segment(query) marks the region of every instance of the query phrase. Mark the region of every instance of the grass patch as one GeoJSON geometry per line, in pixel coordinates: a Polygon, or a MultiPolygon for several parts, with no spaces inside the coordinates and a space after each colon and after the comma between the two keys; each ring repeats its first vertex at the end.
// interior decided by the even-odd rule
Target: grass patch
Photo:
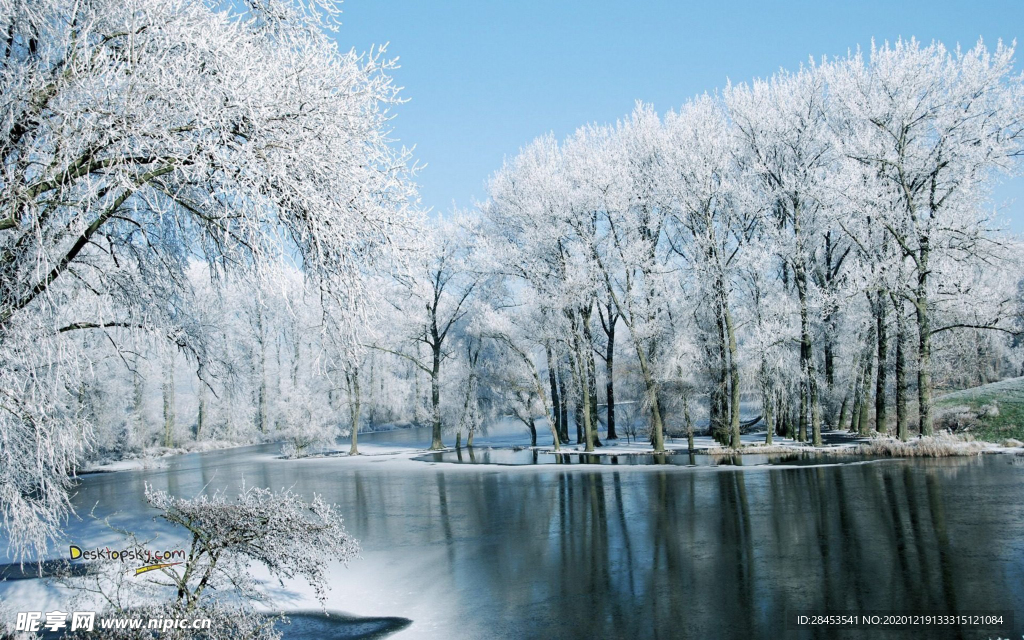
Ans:
{"type": "Polygon", "coordinates": [[[893,437],[875,437],[868,443],[856,447],[852,452],[862,455],[897,457],[945,457],[978,455],[988,448],[987,444],[977,441],[969,435],[938,434],[934,436],[919,438],[913,438],[905,442],[893,437]]]}
{"type": "MultiPolygon", "coordinates": [[[[988,443],[977,440],[969,434],[955,434],[943,433],[938,435],[922,438],[914,437],[905,443],[891,436],[873,436],[870,442],[848,446],[814,447],[801,443],[768,446],[762,445],[747,445],[737,450],[721,447],[707,449],[706,454],[723,456],[741,454],[803,454],[828,458],[838,456],[866,456],[911,458],[915,457],[930,458],[979,455],[992,446],[988,443]]],[[[1017,442],[1004,440],[1003,446],[1015,446],[1005,442],[1017,442]]]]}
{"type": "Polygon", "coordinates": [[[979,440],[998,443],[1010,440],[1024,441],[1024,376],[940,395],[936,400],[936,428],[949,428],[967,433],[979,440]]]}

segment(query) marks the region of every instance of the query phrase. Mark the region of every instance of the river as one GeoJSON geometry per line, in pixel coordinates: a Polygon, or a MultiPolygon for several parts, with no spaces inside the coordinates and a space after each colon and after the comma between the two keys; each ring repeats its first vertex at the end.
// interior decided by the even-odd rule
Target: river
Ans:
{"type": "MultiPolygon", "coordinates": [[[[245,484],[320,493],[339,506],[348,531],[361,541],[362,555],[347,567],[333,566],[329,609],[359,616],[400,616],[413,621],[394,638],[1020,638],[1024,613],[1024,458],[1010,455],[776,467],[646,467],[603,465],[512,467],[424,462],[377,457],[279,460],[274,445],[174,457],[165,468],[83,476],[73,500],[80,517],[69,523],[67,543],[116,544],[116,535],[89,513],[146,534],[173,541],[175,533],[154,519],[143,498],[144,482],[182,496],[245,484]],[[1017,619],[1000,630],[958,625],[889,629],[789,628],[796,614],[1008,613],[1017,619]]],[[[0,593],[16,607],[60,596],[39,579],[0,584],[0,593]]],[[[421,431],[361,435],[362,443],[423,445],[428,437],[421,431]]],[[[282,608],[309,609],[314,602],[300,586],[288,584],[276,590],[282,608]]],[[[480,440],[480,448],[522,440],[519,432],[480,440]]]]}

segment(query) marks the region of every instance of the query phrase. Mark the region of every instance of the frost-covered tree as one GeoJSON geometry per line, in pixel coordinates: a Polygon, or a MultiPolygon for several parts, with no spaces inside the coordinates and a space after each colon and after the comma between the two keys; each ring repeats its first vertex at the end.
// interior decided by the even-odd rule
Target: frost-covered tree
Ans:
{"type": "Polygon", "coordinates": [[[662,349],[669,297],[665,275],[669,270],[665,265],[666,244],[664,233],[671,210],[666,188],[669,169],[664,146],[666,138],[660,119],[649,105],[638,105],[629,118],[602,136],[591,134],[588,138],[596,140],[594,153],[608,175],[601,181],[601,173],[592,170],[590,188],[603,214],[600,224],[607,230],[603,246],[594,248],[594,258],[609,298],[628,331],[644,383],[645,404],[650,412],[652,445],[657,453],[664,450],[664,425],[660,394],[659,359],[662,349]]]}
{"type": "MultiPolygon", "coordinates": [[[[273,492],[268,489],[246,487],[232,500],[224,492],[192,498],[178,498],[146,486],[146,499],[160,513],[159,517],[185,531],[186,561],[146,572],[142,577],[127,578],[120,562],[108,563],[86,578],[69,578],[66,583],[81,596],[99,596],[107,615],[133,615],[152,618],[211,619],[211,626],[203,635],[210,638],[280,638],[272,616],[260,615],[253,606],[273,604],[270,592],[250,574],[253,562],[264,566],[276,580],[299,579],[310,585],[319,601],[325,603],[328,587],[329,558],[346,564],[358,554],[358,543],[347,533],[336,510],[316,495],[309,503],[290,491],[273,492]]],[[[99,631],[99,638],[191,638],[192,630],[162,631],[113,629],[99,631]]]]}
{"type": "Polygon", "coordinates": [[[603,158],[594,156],[601,144],[587,132],[581,132],[566,151],[549,135],[533,141],[494,175],[490,184],[490,198],[483,209],[486,249],[492,253],[496,272],[530,290],[542,311],[538,334],[544,338],[548,372],[562,372],[549,380],[563,435],[567,435],[565,408],[568,393],[575,397],[577,437],[588,451],[599,445],[597,430],[596,366],[593,349],[596,296],[606,288],[595,260],[600,242],[601,194],[595,187],[607,174],[601,170],[603,158]],[[572,385],[566,383],[562,361],[567,361],[572,385]]]}
{"type": "Polygon", "coordinates": [[[937,290],[952,284],[939,268],[944,259],[958,261],[984,255],[990,247],[991,222],[981,206],[993,173],[1015,171],[1014,158],[1020,155],[1024,130],[1024,89],[1012,66],[1013,49],[1000,43],[992,53],[981,43],[967,51],[947,51],[939,42],[927,46],[913,40],[873,47],[867,57],[859,53],[829,66],[830,95],[834,96],[837,123],[833,125],[841,140],[843,154],[864,166],[874,187],[891,206],[879,221],[908,263],[913,287],[905,294],[914,310],[917,327],[917,377],[920,433],[932,433],[932,339],[937,290]]]}
{"type": "Polygon", "coordinates": [[[278,260],[301,260],[305,276],[323,292],[348,305],[358,301],[363,267],[385,252],[408,218],[407,157],[389,144],[386,121],[397,94],[381,52],[343,54],[324,31],[336,25],[337,6],[332,2],[248,2],[241,13],[204,0],[158,0],[85,2],[3,0],[0,4],[0,256],[0,517],[15,550],[42,546],[67,508],[67,477],[85,425],[68,403],[81,375],[82,353],[67,336],[74,331],[105,330],[115,341],[122,337],[113,329],[161,331],[196,359],[204,352],[193,344],[185,272],[190,259],[206,261],[214,271],[243,270],[267,280],[266,266],[278,260]]]}
{"type": "Polygon", "coordinates": [[[617,126],[586,125],[560,143],[549,135],[531,142],[494,174],[481,210],[483,237],[476,242],[492,255],[491,273],[525,289],[538,310],[532,326],[545,348],[556,430],[565,429],[559,410],[569,398],[577,403],[577,428],[595,423],[593,349],[614,350],[608,319],[613,317],[635,349],[616,365],[642,381],[655,449],[668,420],[690,420],[674,410],[690,408],[674,394],[701,388],[712,429],[738,446],[742,395],[759,395],[763,422],[774,431],[820,446],[822,428],[850,424],[859,432],[890,430],[890,394],[895,396],[896,432],[905,439],[911,412],[909,375],[916,369],[921,433],[928,433],[931,376],[954,379],[947,357],[930,355],[933,335],[948,353],[971,353],[978,371],[1011,370],[1010,342],[991,332],[1014,332],[1013,305],[1019,247],[1000,235],[984,208],[993,173],[1014,171],[1020,146],[1021,80],[1010,73],[1011,50],[1001,46],[991,55],[982,46],[963,54],[903,42],[875,49],[867,62],[859,54],[727,88],[721,97],[700,96],[662,118],[643,104],[617,126]],[[560,362],[569,363],[572,382],[563,391],[560,362]],[[919,341],[910,342],[911,313],[916,316],[919,341]]]}
{"type": "Polygon", "coordinates": [[[495,346],[485,363],[485,382],[506,409],[531,430],[531,444],[536,445],[536,420],[538,416],[547,421],[552,437],[552,447],[556,452],[560,450],[561,439],[558,427],[557,406],[552,402],[550,394],[551,384],[544,370],[548,366],[545,333],[535,329],[543,323],[544,310],[530,300],[533,291],[513,282],[511,287],[501,287],[503,292],[493,289],[488,292],[489,305],[479,310],[470,329],[495,346]]]}
{"type": "Polygon", "coordinates": [[[799,302],[800,348],[802,384],[799,419],[799,436],[806,437],[807,415],[809,409],[812,442],[816,447],[821,445],[821,414],[817,367],[812,328],[815,295],[812,273],[814,252],[829,227],[828,217],[835,213],[829,181],[833,178],[836,152],[826,122],[824,79],[821,73],[810,67],[794,73],[783,72],[767,80],[727,88],[725,100],[741,144],[742,162],[757,177],[767,204],[767,218],[762,229],[771,239],[788,279],[790,272],[799,302]]]}
{"type": "Polygon", "coordinates": [[[389,292],[388,301],[392,307],[390,316],[394,321],[394,327],[387,340],[376,341],[372,348],[402,357],[429,376],[432,435],[431,449],[442,449],[442,364],[455,355],[452,347],[455,330],[469,312],[469,301],[479,277],[468,269],[469,234],[459,219],[447,220],[439,219],[411,262],[409,271],[398,275],[389,292]]]}
{"type": "Polygon", "coordinates": [[[673,206],[669,227],[671,251],[685,260],[697,295],[711,302],[698,327],[703,325],[703,343],[716,346],[718,365],[710,399],[711,429],[726,436],[731,446],[739,448],[740,430],[740,360],[733,279],[739,264],[756,253],[747,245],[756,229],[758,209],[755,198],[745,197],[736,159],[737,152],[724,110],[707,96],[695,100],[666,118],[666,152],[671,170],[667,185],[673,206]]]}

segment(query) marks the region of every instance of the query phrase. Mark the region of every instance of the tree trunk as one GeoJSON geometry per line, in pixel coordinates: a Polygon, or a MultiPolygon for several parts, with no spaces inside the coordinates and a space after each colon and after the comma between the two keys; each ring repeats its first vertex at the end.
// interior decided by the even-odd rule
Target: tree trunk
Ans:
{"type": "Polygon", "coordinates": [[[725,289],[724,283],[720,283],[721,309],[725,331],[728,342],[728,361],[730,381],[730,446],[734,449],[740,448],[740,385],[738,363],[737,342],[732,318],[725,289]]]}
{"type": "MultiPolygon", "coordinates": [[[[605,357],[606,369],[606,388],[607,410],[607,430],[606,439],[612,440],[618,438],[616,431],[615,416],[614,375],[614,364],[615,322],[616,318],[612,317],[609,321],[609,326],[606,331],[607,341],[605,357]]],[[[611,312],[609,308],[609,315],[611,318],[611,312]]]]}
{"type": "MultiPolygon", "coordinates": [[[[837,321],[838,309],[830,303],[825,310],[823,321],[826,334],[823,338],[822,344],[824,363],[824,373],[829,401],[829,421],[833,417],[835,397],[834,391],[835,375],[835,346],[838,333],[837,321]]],[[[829,291],[834,291],[836,278],[845,255],[833,239],[831,229],[825,233],[825,267],[822,280],[825,288],[829,291]],[[839,250],[841,256],[833,263],[833,258],[839,250]]]]}
{"type": "Polygon", "coordinates": [[[439,375],[441,360],[441,354],[440,341],[435,338],[432,349],[431,390],[432,416],[432,441],[430,450],[439,450],[444,449],[441,434],[442,424],[441,419],[440,400],[439,375]]]}
{"type": "Polygon", "coordinates": [[[728,431],[727,423],[728,407],[728,357],[726,343],[726,334],[722,315],[719,313],[716,319],[718,338],[719,361],[715,413],[715,419],[712,424],[715,440],[724,446],[728,445],[727,435],[728,431]]]}
{"type": "Polygon", "coordinates": [[[470,405],[470,420],[467,438],[467,442],[471,442],[479,425],[478,391],[476,379],[476,374],[472,374],[470,379],[470,383],[472,395],[472,401],[470,405]]]}
{"type": "Polygon", "coordinates": [[[808,395],[807,390],[806,380],[801,383],[799,393],[799,410],[798,421],[797,440],[803,442],[807,441],[807,399],[808,395]]]}
{"type": "Polygon", "coordinates": [[[869,435],[870,408],[872,369],[874,365],[874,349],[868,349],[865,359],[865,369],[862,378],[860,417],[858,422],[860,435],[865,436],[869,435]]]}
{"type": "Polygon", "coordinates": [[[198,403],[198,409],[196,425],[196,430],[193,438],[197,441],[201,439],[208,413],[207,402],[207,390],[206,383],[201,376],[203,369],[201,365],[199,369],[200,374],[199,378],[198,403]]]}
{"type": "Polygon", "coordinates": [[[577,433],[577,444],[583,443],[585,451],[590,452],[594,450],[594,444],[591,435],[592,427],[590,406],[592,399],[590,395],[590,386],[587,380],[585,356],[581,353],[583,347],[581,338],[576,335],[575,343],[576,352],[573,356],[573,374],[579,395],[579,399],[575,406],[575,414],[577,433]]]}
{"type": "MultiPolygon", "coordinates": [[[[420,367],[411,367],[414,385],[413,404],[413,423],[421,427],[421,392],[420,371],[420,367]]],[[[417,345],[417,351],[420,349],[417,345]]]]}
{"type": "MultiPolygon", "coordinates": [[[[801,369],[805,377],[804,384],[806,388],[807,400],[810,406],[812,437],[812,445],[817,446],[822,446],[821,433],[821,414],[818,394],[816,366],[814,362],[812,340],[810,330],[807,294],[807,280],[806,267],[801,261],[794,270],[800,306],[801,332],[801,369]]],[[[802,415],[800,420],[806,426],[806,417],[802,415]]],[[[802,432],[805,440],[806,433],[802,432]]]]}
{"type": "Polygon", "coordinates": [[[301,339],[296,330],[293,343],[293,359],[291,371],[291,382],[293,391],[298,387],[298,380],[301,358],[301,339]]]}
{"type": "MultiPolygon", "coordinates": [[[[559,421],[561,426],[560,433],[560,439],[563,444],[570,443],[568,427],[568,400],[565,377],[565,368],[560,364],[557,365],[558,373],[558,382],[560,402],[557,409],[559,412],[559,421]]],[[[556,359],[556,364],[560,361],[556,359]]]]}
{"type": "MultiPolygon", "coordinates": [[[[580,444],[585,442],[584,431],[583,429],[584,423],[582,396],[583,398],[582,388],[578,388],[579,398],[574,404],[574,418],[576,429],[576,444],[580,444]]],[[[577,382],[577,387],[581,387],[580,386],[577,382]]]]}
{"type": "MultiPolygon", "coordinates": [[[[825,370],[824,372],[826,384],[830,393],[833,389],[835,377],[835,347],[833,339],[826,339],[823,344],[824,364],[825,370]]],[[[836,333],[837,329],[835,325],[834,313],[830,312],[825,319],[825,325],[834,337],[836,333]]]]}
{"type": "Polygon", "coordinates": [[[358,369],[354,369],[349,376],[349,394],[351,430],[351,444],[349,452],[349,456],[359,455],[358,446],[358,433],[360,425],[361,415],[361,406],[360,391],[358,375],[358,369]]]}
{"type": "Polygon", "coordinates": [[[594,371],[592,342],[590,338],[589,325],[589,313],[587,309],[580,309],[570,316],[573,332],[573,348],[572,361],[574,377],[580,396],[580,401],[576,406],[577,430],[577,442],[584,442],[585,451],[591,452],[595,449],[596,433],[596,426],[592,420],[592,404],[595,400],[591,392],[592,388],[592,376],[594,371]]]}
{"type": "Polygon", "coordinates": [[[590,386],[584,383],[583,388],[583,411],[585,444],[585,451],[590,452],[594,451],[596,438],[596,427],[591,420],[591,404],[593,400],[590,394],[590,386]]]}
{"type": "Polygon", "coordinates": [[[766,425],[766,445],[772,445],[773,427],[773,407],[774,399],[767,373],[767,362],[762,357],[759,374],[762,403],[762,411],[764,424],[766,425]]]}
{"type": "Polygon", "coordinates": [[[545,344],[545,349],[551,398],[553,409],[552,413],[554,420],[552,427],[554,430],[556,440],[560,439],[560,435],[563,430],[563,426],[561,422],[561,398],[558,387],[556,376],[556,369],[550,342],[548,340],[545,344]]]}
{"type": "Polygon", "coordinates": [[[469,433],[473,433],[473,422],[475,419],[471,412],[471,401],[474,390],[474,374],[470,373],[468,382],[465,386],[464,403],[463,402],[462,414],[456,428],[456,443],[455,447],[457,450],[461,448],[462,428],[463,424],[469,424],[469,433]]]}
{"type": "Polygon", "coordinates": [[[258,338],[260,348],[259,359],[260,377],[258,395],[258,414],[257,418],[259,431],[264,434],[267,432],[268,418],[268,386],[266,361],[267,357],[266,348],[266,337],[262,315],[262,311],[257,310],[258,338]]]}
{"type": "Polygon", "coordinates": [[[722,420],[721,401],[721,396],[722,392],[720,380],[713,380],[708,399],[709,405],[709,425],[710,433],[715,441],[721,443],[722,420]]]}
{"type": "Polygon", "coordinates": [[[163,398],[164,429],[163,446],[169,448],[173,447],[173,435],[175,423],[174,354],[173,349],[169,349],[164,369],[163,398]]]}
{"type": "Polygon", "coordinates": [[[840,411],[837,423],[840,430],[844,429],[846,424],[846,420],[848,412],[849,396],[847,393],[843,397],[841,404],[840,411]]]}
{"type": "Polygon", "coordinates": [[[589,405],[589,413],[591,427],[590,436],[594,447],[599,447],[603,446],[599,438],[598,428],[599,424],[598,411],[598,402],[596,372],[596,364],[593,349],[588,349],[586,361],[588,372],[587,370],[588,391],[590,400],[589,405]]]}
{"type": "Polygon", "coordinates": [[[584,419],[583,390],[586,385],[581,373],[582,367],[578,353],[579,349],[579,341],[578,337],[574,337],[571,347],[572,351],[568,355],[571,377],[570,381],[573,386],[575,394],[573,406],[574,410],[574,420],[576,432],[576,445],[585,444],[586,440],[584,432],[584,419]]]}
{"type": "Polygon", "coordinates": [[[860,433],[860,425],[861,407],[863,400],[861,395],[862,389],[863,364],[858,369],[853,391],[854,397],[851,415],[851,422],[849,431],[852,433],[860,433]]]}
{"type": "Polygon", "coordinates": [[[781,437],[785,437],[785,429],[784,414],[785,410],[783,400],[784,393],[780,391],[775,394],[775,400],[774,404],[775,412],[775,426],[774,435],[781,437]]]}
{"type": "MultiPolygon", "coordinates": [[[[544,391],[544,386],[534,368],[534,376],[537,393],[541,401],[545,417],[548,421],[553,440],[552,445],[555,452],[560,451],[560,438],[559,431],[556,425],[557,421],[557,409],[551,407],[544,391]]],[[[549,374],[550,372],[550,350],[548,349],[549,374]]],[[[549,380],[552,384],[552,389],[557,390],[555,386],[549,375],[549,380]]]]}
{"type": "Polygon", "coordinates": [[[881,433],[887,433],[886,394],[886,388],[888,340],[886,323],[888,303],[887,299],[888,295],[885,290],[880,290],[877,295],[876,314],[877,364],[875,400],[876,432],[881,433]]]}
{"type": "Polygon", "coordinates": [[[923,436],[931,436],[933,432],[932,417],[932,410],[930,360],[930,341],[931,335],[927,285],[929,254],[929,240],[927,236],[922,236],[919,241],[918,276],[916,295],[916,309],[919,337],[918,364],[919,433],[923,436]]]}
{"type": "Polygon", "coordinates": [[[903,299],[897,295],[893,295],[892,299],[896,321],[895,387],[897,426],[897,434],[901,441],[908,441],[908,397],[905,344],[906,336],[906,323],[903,311],[903,299]]]}
{"type": "Polygon", "coordinates": [[[640,341],[636,341],[636,348],[644,381],[646,394],[651,408],[652,418],[652,442],[655,453],[665,452],[664,441],[664,433],[660,405],[658,398],[658,387],[642,344],[640,341]]]}
{"type": "Polygon", "coordinates": [[[784,416],[784,426],[786,437],[792,440],[797,441],[799,438],[793,414],[793,408],[791,402],[787,402],[784,408],[785,409],[784,416]]]}

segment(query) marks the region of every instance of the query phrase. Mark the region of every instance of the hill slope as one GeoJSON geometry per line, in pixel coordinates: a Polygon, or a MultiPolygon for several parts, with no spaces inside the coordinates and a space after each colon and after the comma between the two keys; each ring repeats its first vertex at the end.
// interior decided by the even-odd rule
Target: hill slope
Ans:
{"type": "Polygon", "coordinates": [[[963,390],[952,392],[939,396],[936,400],[937,418],[937,426],[958,420],[962,421],[967,432],[980,439],[997,442],[1010,438],[1024,440],[1024,377],[1018,377],[963,390]]]}

